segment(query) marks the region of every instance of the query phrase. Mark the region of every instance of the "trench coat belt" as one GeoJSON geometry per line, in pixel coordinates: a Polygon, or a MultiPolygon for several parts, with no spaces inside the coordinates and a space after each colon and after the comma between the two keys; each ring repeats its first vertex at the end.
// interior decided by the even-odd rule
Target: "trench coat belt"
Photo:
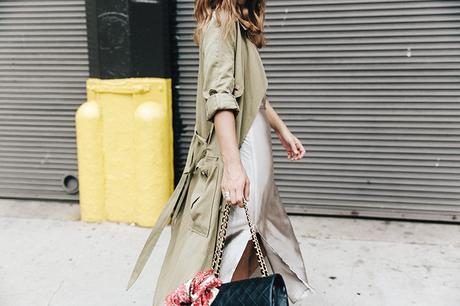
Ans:
{"type": "MultiPolygon", "coordinates": [[[[192,138],[190,146],[191,154],[187,160],[182,174],[186,176],[184,185],[180,188],[187,189],[190,181],[190,177],[195,171],[196,166],[199,161],[205,156],[208,149],[208,140],[210,136],[206,138],[198,134],[196,129],[192,138]]],[[[175,206],[172,213],[172,220],[176,220],[175,219],[177,215],[180,210],[182,201],[180,198],[178,201],[178,205],[175,206]]],[[[182,192],[181,190],[181,194],[185,194],[182,192]]]]}
{"type": "Polygon", "coordinates": [[[212,135],[214,124],[211,129],[210,133],[207,138],[204,137],[198,134],[199,133],[195,130],[190,144],[192,152],[190,158],[188,159],[184,168],[184,174],[194,173],[197,162],[205,156],[208,149],[209,140],[212,135]]]}

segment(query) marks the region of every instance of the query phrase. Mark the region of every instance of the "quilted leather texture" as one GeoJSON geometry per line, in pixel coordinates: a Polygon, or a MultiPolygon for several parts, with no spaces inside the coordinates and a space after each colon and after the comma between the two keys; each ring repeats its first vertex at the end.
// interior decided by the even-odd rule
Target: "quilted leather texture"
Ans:
{"type": "Polygon", "coordinates": [[[288,306],[289,304],[284,280],[280,274],[275,273],[269,276],[253,278],[222,284],[216,299],[212,302],[211,306],[288,306]]]}

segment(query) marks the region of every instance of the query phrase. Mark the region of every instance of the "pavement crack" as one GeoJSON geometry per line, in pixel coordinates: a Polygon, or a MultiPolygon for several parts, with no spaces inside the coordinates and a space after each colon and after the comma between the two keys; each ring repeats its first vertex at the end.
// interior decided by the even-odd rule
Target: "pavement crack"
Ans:
{"type": "Polygon", "coordinates": [[[49,300],[47,305],[50,306],[53,299],[57,293],[61,288],[64,281],[65,280],[62,280],[59,285],[58,287],[53,293],[49,300]]]}

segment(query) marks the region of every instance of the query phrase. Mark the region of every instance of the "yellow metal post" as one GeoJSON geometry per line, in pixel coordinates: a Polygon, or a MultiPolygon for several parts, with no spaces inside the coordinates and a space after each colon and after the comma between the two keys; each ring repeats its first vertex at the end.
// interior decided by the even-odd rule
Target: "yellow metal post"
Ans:
{"type": "Polygon", "coordinates": [[[100,112],[97,132],[81,131],[89,124],[81,123],[89,120],[77,115],[77,138],[78,154],[83,157],[91,154],[86,152],[90,143],[94,143],[98,134],[101,139],[98,150],[91,148],[93,154],[99,154],[92,159],[79,157],[80,202],[83,221],[105,220],[117,222],[134,223],[143,226],[153,226],[160,212],[173,190],[173,148],[171,80],[156,78],[129,78],[109,80],[88,79],[87,84],[88,101],[82,105],[77,113],[89,103],[96,104],[100,112]],[[104,183],[100,192],[104,208],[97,218],[88,218],[84,212],[95,210],[86,206],[97,206],[90,197],[89,187],[83,190],[89,183],[84,181],[90,174],[99,173],[104,183]],[[102,163],[93,163],[102,159],[102,163]]]}
{"type": "Polygon", "coordinates": [[[78,166],[79,164],[78,175],[80,204],[83,198],[84,205],[80,205],[80,209],[81,219],[87,221],[100,221],[105,219],[104,174],[104,162],[102,148],[101,110],[98,104],[92,100],[81,105],[77,111],[76,116],[77,148],[78,166]]]}

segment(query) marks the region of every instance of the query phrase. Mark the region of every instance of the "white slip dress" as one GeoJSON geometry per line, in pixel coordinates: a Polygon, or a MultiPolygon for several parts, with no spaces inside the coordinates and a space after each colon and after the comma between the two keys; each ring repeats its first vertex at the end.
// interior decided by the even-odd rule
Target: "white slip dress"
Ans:
{"type": "MultiPolygon", "coordinates": [[[[313,288],[308,283],[305,267],[298,242],[287,214],[281,202],[273,174],[273,164],[271,130],[266,114],[265,97],[240,149],[240,157],[250,181],[250,194],[248,204],[248,210],[257,231],[262,238],[260,242],[266,250],[265,260],[270,273],[277,273],[281,274],[285,282],[289,298],[292,303],[297,303],[312,292],[313,288]]],[[[251,237],[245,214],[244,209],[233,205],[230,212],[227,232],[220,271],[220,278],[225,282],[230,282],[246,246],[251,237]]],[[[260,276],[260,271],[257,266],[254,271],[247,271],[251,277],[260,276]]]]}

